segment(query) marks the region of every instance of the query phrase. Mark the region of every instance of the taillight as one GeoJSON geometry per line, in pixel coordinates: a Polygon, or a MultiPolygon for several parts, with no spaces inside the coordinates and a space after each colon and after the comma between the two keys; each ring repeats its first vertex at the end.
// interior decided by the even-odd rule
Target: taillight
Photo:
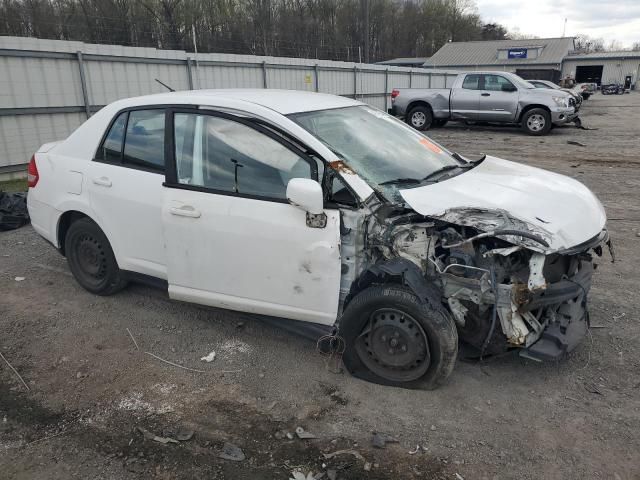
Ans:
{"type": "Polygon", "coordinates": [[[27,173],[28,187],[31,188],[35,187],[39,179],[39,175],[35,159],[35,155],[33,155],[28,165],[27,173]]]}
{"type": "Polygon", "coordinates": [[[395,98],[399,96],[400,92],[398,89],[393,89],[391,93],[391,99],[394,100],[395,98]]]}

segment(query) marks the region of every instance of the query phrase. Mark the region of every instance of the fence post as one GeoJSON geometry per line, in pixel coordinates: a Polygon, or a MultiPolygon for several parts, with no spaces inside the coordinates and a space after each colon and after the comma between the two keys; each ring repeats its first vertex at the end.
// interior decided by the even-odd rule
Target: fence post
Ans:
{"type": "Polygon", "coordinates": [[[354,99],[357,99],[357,65],[354,65],[354,99]]]}
{"type": "Polygon", "coordinates": [[[413,73],[411,69],[409,72],[409,88],[412,88],[413,78],[413,73]]]}
{"type": "Polygon", "coordinates": [[[317,62],[314,66],[315,84],[315,92],[319,92],[319,72],[318,65],[317,62]]]}
{"type": "Polygon", "coordinates": [[[90,105],[87,88],[83,60],[81,51],[76,51],[79,69],[81,85],[82,92],[85,110],[86,116],[88,118],[91,116],[90,105]]]}
{"type": "Polygon", "coordinates": [[[428,74],[428,88],[431,88],[432,86],[432,74],[430,71],[428,74]]]}
{"type": "Polygon", "coordinates": [[[186,63],[188,78],[188,85],[190,90],[194,90],[193,75],[192,76],[191,58],[187,56],[186,63]]]}
{"type": "Polygon", "coordinates": [[[389,91],[388,78],[389,70],[387,67],[385,70],[385,76],[384,87],[385,93],[384,97],[385,101],[385,111],[389,110],[388,109],[388,99],[389,91]]]}
{"type": "Polygon", "coordinates": [[[447,73],[444,73],[444,88],[447,88],[447,73]]]}
{"type": "Polygon", "coordinates": [[[263,61],[262,64],[263,85],[263,88],[267,89],[268,88],[267,71],[266,61],[263,61]]]}

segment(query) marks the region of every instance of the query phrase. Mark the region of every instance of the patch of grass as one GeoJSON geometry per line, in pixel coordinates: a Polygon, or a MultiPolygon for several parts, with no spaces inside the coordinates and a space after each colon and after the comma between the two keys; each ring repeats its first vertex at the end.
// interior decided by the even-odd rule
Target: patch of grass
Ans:
{"type": "Polygon", "coordinates": [[[0,191],[9,192],[26,192],[28,188],[26,179],[15,179],[11,180],[5,181],[0,181],[0,191]]]}

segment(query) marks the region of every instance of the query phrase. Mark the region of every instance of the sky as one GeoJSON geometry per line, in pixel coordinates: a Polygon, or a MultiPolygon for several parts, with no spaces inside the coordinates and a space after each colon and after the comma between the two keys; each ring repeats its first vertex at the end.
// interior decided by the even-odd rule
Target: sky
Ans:
{"type": "Polygon", "coordinates": [[[594,38],[603,38],[607,47],[612,40],[617,40],[622,48],[630,48],[634,42],[640,42],[640,0],[617,0],[613,1],[603,0],[545,0],[506,2],[502,0],[476,0],[478,12],[485,23],[496,22],[506,26],[508,30],[518,29],[521,34],[529,34],[542,38],[559,37],[563,34],[564,19],[567,17],[566,36],[585,34],[594,38]]]}

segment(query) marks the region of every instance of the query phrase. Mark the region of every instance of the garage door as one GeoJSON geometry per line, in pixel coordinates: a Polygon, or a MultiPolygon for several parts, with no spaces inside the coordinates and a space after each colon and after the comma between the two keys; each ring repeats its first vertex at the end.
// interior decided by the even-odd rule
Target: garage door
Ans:
{"type": "Polygon", "coordinates": [[[601,82],[603,69],[603,65],[588,65],[584,66],[576,66],[576,72],[575,79],[577,83],[596,83],[600,86],[601,82]]]}

